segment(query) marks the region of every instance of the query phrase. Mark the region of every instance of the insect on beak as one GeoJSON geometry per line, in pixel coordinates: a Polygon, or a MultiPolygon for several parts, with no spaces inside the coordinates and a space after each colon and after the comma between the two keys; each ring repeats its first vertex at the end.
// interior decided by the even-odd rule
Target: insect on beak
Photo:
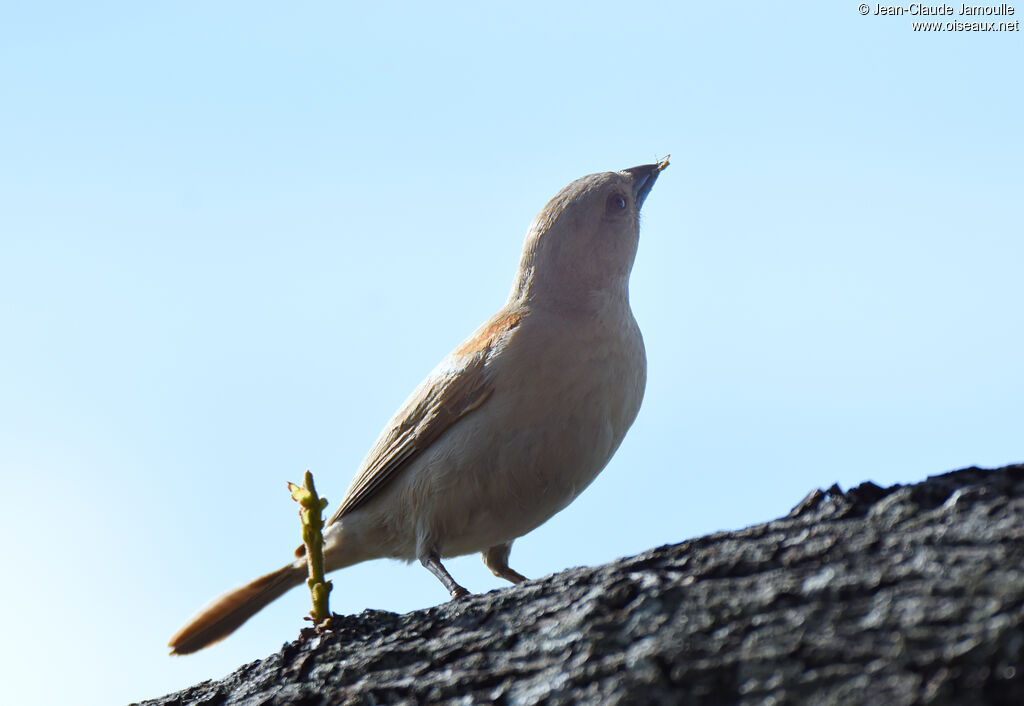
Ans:
{"type": "Polygon", "coordinates": [[[634,196],[639,211],[646,197],[651,190],[660,172],[664,170],[669,164],[670,155],[666,155],[666,157],[655,164],[639,166],[623,170],[623,172],[632,175],[634,182],[633,186],[634,196]]]}

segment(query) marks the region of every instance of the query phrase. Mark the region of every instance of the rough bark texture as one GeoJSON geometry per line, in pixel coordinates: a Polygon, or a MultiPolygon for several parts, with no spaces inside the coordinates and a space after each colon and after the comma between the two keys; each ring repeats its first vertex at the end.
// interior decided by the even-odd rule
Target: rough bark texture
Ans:
{"type": "Polygon", "coordinates": [[[966,469],[934,477],[917,484],[884,489],[868,482],[845,492],[836,487],[811,493],[788,516],[769,523],[662,547],[599,567],[571,569],[545,579],[403,615],[374,611],[337,619],[335,633],[285,645],[279,653],[243,667],[228,677],[145,703],[151,705],[473,703],[855,704],[1024,704],[1024,464],[994,470],[966,469]]]}

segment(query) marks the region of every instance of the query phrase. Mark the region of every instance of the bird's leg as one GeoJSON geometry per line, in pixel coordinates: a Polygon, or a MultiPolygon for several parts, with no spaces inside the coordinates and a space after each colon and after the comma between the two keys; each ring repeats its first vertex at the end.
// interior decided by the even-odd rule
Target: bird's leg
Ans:
{"type": "Polygon", "coordinates": [[[454,599],[469,595],[469,591],[455,582],[455,581],[441,563],[439,555],[435,552],[431,552],[420,557],[420,563],[439,579],[454,599]]]}
{"type": "Polygon", "coordinates": [[[492,547],[482,554],[482,558],[485,565],[491,570],[494,575],[507,580],[513,583],[519,583],[527,580],[527,578],[509,567],[508,563],[512,542],[492,547]]]}

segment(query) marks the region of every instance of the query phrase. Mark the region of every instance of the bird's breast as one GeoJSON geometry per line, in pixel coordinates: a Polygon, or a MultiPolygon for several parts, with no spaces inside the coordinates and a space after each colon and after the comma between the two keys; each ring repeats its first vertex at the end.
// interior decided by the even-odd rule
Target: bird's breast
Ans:
{"type": "Polygon", "coordinates": [[[646,380],[646,359],[641,334],[628,308],[622,316],[580,320],[553,317],[525,319],[522,334],[502,352],[509,356],[497,373],[491,413],[499,419],[496,425],[482,421],[481,434],[486,427],[499,429],[488,451],[489,475],[499,492],[520,509],[532,529],[573,500],[603,469],[621,443],[639,410],[646,380]],[[508,374],[511,369],[523,374],[508,374]]]}
{"type": "Polygon", "coordinates": [[[487,363],[494,390],[484,404],[457,422],[432,447],[402,481],[408,501],[407,517],[418,517],[444,556],[477,552],[512,540],[533,530],[571,502],[599,474],[617,449],[640,408],[646,376],[646,363],[640,331],[628,310],[618,319],[573,319],[530,312],[487,363]]]}

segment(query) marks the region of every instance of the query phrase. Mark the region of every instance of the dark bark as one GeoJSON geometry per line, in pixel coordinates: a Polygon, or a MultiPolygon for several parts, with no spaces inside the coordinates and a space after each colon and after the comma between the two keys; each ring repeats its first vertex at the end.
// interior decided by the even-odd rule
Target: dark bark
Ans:
{"type": "Polygon", "coordinates": [[[571,569],[545,579],[403,615],[374,611],[336,619],[333,634],[285,645],[280,652],[227,676],[145,704],[149,705],[472,703],[854,704],[1024,704],[1024,464],[995,470],[965,469],[906,486],[882,488],[868,482],[845,492],[836,487],[811,493],[786,518],[734,532],[724,532],[657,549],[599,567],[571,569]]]}

